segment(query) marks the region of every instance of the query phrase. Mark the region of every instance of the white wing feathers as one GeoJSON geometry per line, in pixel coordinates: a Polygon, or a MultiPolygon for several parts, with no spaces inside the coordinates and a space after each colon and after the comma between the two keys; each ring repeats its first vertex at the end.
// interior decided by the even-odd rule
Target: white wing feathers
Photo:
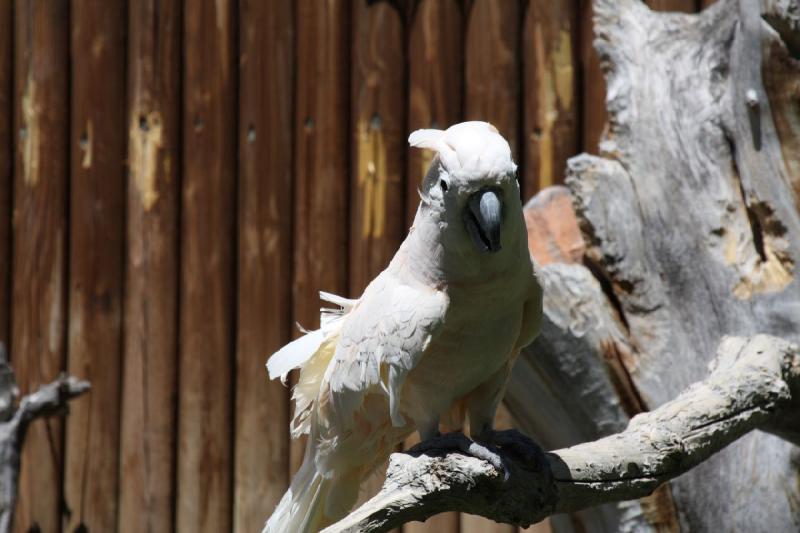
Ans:
{"type": "Polygon", "coordinates": [[[321,388],[324,374],[333,356],[343,320],[357,302],[333,294],[320,292],[321,299],[339,307],[334,309],[326,308],[321,309],[321,328],[307,333],[301,337],[283,347],[270,358],[266,364],[271,380],[279,376],[285,385],[290,370],[301,368],[300,377],[292,395],[295,402],[295,412],[289,429],[294,438],[309,432],[311,410],[321,388]]]}
{"type": "Polygon", "coordinates": [[[338,309],[321,308],[321,329],[311,331],[286,345],[270,357],[266,365],[271,380],[279,376],[284,385],[290,371],[302,366],[318,351],[326,336],[336,329],[336,320],[341,318],[352,309],[356,302],[327,292],[320,292],[320,300],[336,305],[338,309]]]}
{"type": "Polygon", "coordinates": [[[353,414],[361,407],[365,393],[374,387],[388,395],[392,422],[396,426],[404,425],[405,421],[399,411],[402,386],[406,376],[423,355],[443,320],[447,304],[447,298],[444,293],[422,286],[410,286],[385,273],[372,283],[342,328],[335,356],[326,376],[330,384],[333,416],[338,427],[349,427],[353,414]]]}
{"type": "Polygon", "coordinates": [[[279,376],[282,382],[285,384],[290,371],[303,365],[317,352],[324,339],[323,331],[320,329],[309,332],[286,345],[269,358],[266,365],[270,379],[274,379],[279,376]]]}
{"type": "Polygon", "coordinates": [[[284,381],[291,370],[301,368],[300,377],[293,391],[295,413],[290,427],[293,438],[309,432],[313,411],[325,403],[327,408],[322,418],[341,429],[351,427],[354,415],[362,406],[365,394],[370,391],[388,395],[392,422],[396,427],[406,424],[399,410],[402,385],[408,373],[422,356],[443,320],[447,304],[446,294],[427,287],[406,285],[385,272],[369,286],[360,300],[350,300],[322,292],[320,298],[341,308],[322,310],[322,327],[286,345],[269,359],[267,366],[271,379],[281,376],[284,381]],[[329,394],[327,402],[320,394],[329,394]]]}

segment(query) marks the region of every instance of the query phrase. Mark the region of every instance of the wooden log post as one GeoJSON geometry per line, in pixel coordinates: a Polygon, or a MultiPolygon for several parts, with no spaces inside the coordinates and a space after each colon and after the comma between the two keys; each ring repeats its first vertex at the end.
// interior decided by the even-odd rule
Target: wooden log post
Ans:
{"type": "Polygon", "coordinates": [[[293,168],[294,34],[294,17],[291,2],[251,0],[240,3],[239,140],[237,335],[233,531],[239,533],[260,531],[266,518],[278,503],[289,483],[289,391],[279,382],[267,382],[264,365],[266,354],[272,353],[289,340],[291,328],[291,289],[293,168]]]}
{"type": "Polygon", "coordinates": [[[179,138],[180,124],[181,0],[144,0],[128,3],[128,128],[127,247],[125,272],[120,460],[119,511],[118,530],[122,533],[140,533],[172,530],[174,522],[174,498],[177,386],[177,348],[178,242],[180,153],[179,138]]]}
{"type": "MultiPolygon", "coordinates": [[[[415,3],[416,9],[409,11],[413,14],[408,31],[409,79],[408,90],[408,132],[423,128],[445,128],[461,120],[463,100],[462,92],[463,82],[463,35],[462,12],[456,0],[421,0],[415,3]]],[[[408,148],[407,167],[406,220],[409,227],[413,221],[419,201],[419,187],[434,155],[431,151],[408,148]]]]}
{"type": "MultiPolygon", "coordinates": [[[[464,101],[464,120],[482,120],[492,123],[508,141],[514,158],[521,163],[520,142],[521,118],[519,114],[521,61],[520,52],[520,33],[522,29],[522,4],[518,2],[497,3],[490,0],[475,0],[466,4],[469,10],[465,14],[464,101]]],[[[517,528],[504,524],[497,524],[479,516],[463,513],[460,518],[460,533],[515,533],[517,528]]],[[[501,405],[497,416],[496,427],[500,428],[508,417],[507,410],[501,405]]]]}
{"type": "Polygon", "coordinates": [[[1,0],[0,5],[0,116],[4,117],[0,121],[0,255],[3,259],[0,263],[0,341],[8,344],[10,327],[11,257],[11,235],[13,180],[13,136],[12,132],[13,112],[13,16],[11,0],[1,0]]]}
{"type": "MultiPolygon", "coordinates": [[[[371,280],[387,266],[406,233],[405,189],[406,137],[405,89],[407,82],[406,22],[404,13],[383,1],[370,6],[366,1],[360,0],[351,3],[352,14],[351,131],[352,154],[350,196],[349,288],[351,297],[360,295],[371,280]]],[[[364,501],[380,489],[385,465],[362,484],[360,496],[364,501]]]]}
{"type": "MultiPolygon", "coordinates": [[[[67,263],[68,148],[69,72],[69,3],[64,0],[35,0],[16,5],[14,43],[14,128],[15,142],[13,216],[12,317],[10,350],[22,393],[27,393],[56,378],[65,368],[66,335],[67,263]]],[[[19,488],[21,493],[15,528],[19,531],[60,531],[62,518],[63,424],[60,419],[38,420],[30,426],[23,453],[19,488]]]]}
{"type": "Polygon", "coordinates": [[[523,75],[523,92],[521,100],[524,120],[522,142],[520,180],[524,198],[529,198],[541,189],[563,181],[567,159],[578,152],[581,143],[579,113],[581,104],[579,100],[580,65],[578,60],[579,26],[578,0],[566,0],[557,2],[529,2],[525,16],[522,37],[523,75]]]}
{"type": "MultiPolygon", "coordinates": [[[[421,0],[417,2],[408,2],[416,7],[405,11],[409,14],[408,39],[409,73],[408,92],[408,132],[423,128],[445,128],[461,120],[463,111],[463,67],[464,61],[463,38],[463,12],[466,2],[460,4],[455,0],[421,0]]],[[[433,157],[433,151],[407,148],[406,187],[406,223],[409,228],[413,221],[419,201],[419,187],[433,157]]],[[[425,523],[409,523],[404,528],[404,533],[458,533],[460,518],[455,512],[440,515],[425,523]]],[[[407,447],[416,443],[416,434],[405,443],[407,447]]]]}
{"type": "Polygon", "coordinates": [[[64,500],[69,511],[64,521],[65,530],[110,531],[116,529],[118,503],[116,497],[119,477],[120,395],[124,234],[124,208],[126,141],[125,91],[126,73],[126,2],[119,0],[79,0],[71,3],[72,63],[70,151],[71,155],[69,280],[69,318],[67,368],[69,373],[92,382],[94,386],[91,396],[75,401],[66,425],[64,483],[64,500]],[[97,72],[103,72],[103,83],[97,83],[97,72]]]}
{"type": "MultiPolygon", "coordinates": [[[[297,3],[297,99],[295,109],[295,184],[293,300],[293,320],[304,328],[313,329],[319,326],[319,289],[324,288],[337,294],[346,294],[348,281],[348,246],[349,224],[348,210],[349,174],[348,132],[350,83],[349,74],[349,3],[341,0],[321,4],[313,0],[303,0],[297,3]]],[[[301,465],[305,450],[305,438],[291,442],[291,473],[301,465]]]]}
{"type": "Polygon", "coordinates": [[[233,392],[235,295],[234,291],[236,176],[236,87],[237,41],[234,37],[238,4],[232,0],[215,1],[184,2],[183,171],[181,214],[181,252],[179,314],[179,387],[176,517],[176,530],[181,531],[204,532],[230,531],[232,514],[233,392]]]}

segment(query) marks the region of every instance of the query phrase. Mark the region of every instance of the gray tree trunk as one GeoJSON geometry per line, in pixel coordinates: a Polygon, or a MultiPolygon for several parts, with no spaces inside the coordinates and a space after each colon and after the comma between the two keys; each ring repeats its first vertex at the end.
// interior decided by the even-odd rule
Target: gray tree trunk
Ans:
{"type": "MultiPolygon", "coordinates": [[[[548,322],[544,334],[524,355],[511,381],[507,401],[525,429],[549,448],[574,444],[621,430],[636,411],[657,408],[706,375],[709,359],[723,336],[768,333],[795,342],[800,341],[800,283],[796,280],[800,245],[800,10],[796,0],[721,0],[699,15],[658,13],[636,0],[598,0],[595,5],[596,46],[607,78],[609,125],[599,157],[583,155],[570,161],[567,181],[587,245],[586,270],[575,265],[564,284],[573,294],[548,294],[548,322]],[[591,291],[574,291],[575,286],[599,282],[605,290],[604,305],[585,300],[591,291]]],[[[653,498],[597,509],[591,514],[555,522],[558,530],[570,530],[577,519],[587,531],[647,530],[800,532],[800,461],[797,448],[775,436],[756,431],[671,483],[653,498]]]]}

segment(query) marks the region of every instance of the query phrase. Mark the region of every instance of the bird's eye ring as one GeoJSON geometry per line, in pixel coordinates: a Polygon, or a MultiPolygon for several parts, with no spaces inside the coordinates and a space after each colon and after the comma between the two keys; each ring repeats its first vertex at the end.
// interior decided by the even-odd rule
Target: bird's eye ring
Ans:
{"type": "Polygon", "coordinates": [[[441,178],[439,182],[440,188],[441,188],[443,192],[447,192],[448,188],[448,184],[446,180],[442,178],[441,178]]]}

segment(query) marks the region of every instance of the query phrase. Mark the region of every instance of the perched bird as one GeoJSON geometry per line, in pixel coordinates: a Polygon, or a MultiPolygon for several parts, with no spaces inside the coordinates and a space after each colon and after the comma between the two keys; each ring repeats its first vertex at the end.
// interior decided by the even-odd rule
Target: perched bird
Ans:
{"type": "Polygon", "coordinates": [[[338,309],[322,309],[321,326],[282,348],[266,363],[271,378],[286,378],[291,369],[300,368],[299,380],[293,391],[295,411],[290,430],[294,438],[308,433],[304,462],[265,527],[264,532],[289,533],[317,531],[345,516],[357,499],[361,480],[371,473],[405,437],[417,429],[423,441],[438,435],[440,420],[450,415],[455,426],[468,414],[471,435],[477,442],[492,433],[492,422],[517,355],[539,333],[542,311],[542,294],[527,247],[527,238],[516,174],[509,145],[493,126],[485,122],[465,122],[443,130],[427,129],[414,131],[408,139],[411,146],[430,149],[437,153],[419,191],[421,199],[412,228],[387,268],[370,283],[357,301],[321,292],[321,298],[338,309]]]}

